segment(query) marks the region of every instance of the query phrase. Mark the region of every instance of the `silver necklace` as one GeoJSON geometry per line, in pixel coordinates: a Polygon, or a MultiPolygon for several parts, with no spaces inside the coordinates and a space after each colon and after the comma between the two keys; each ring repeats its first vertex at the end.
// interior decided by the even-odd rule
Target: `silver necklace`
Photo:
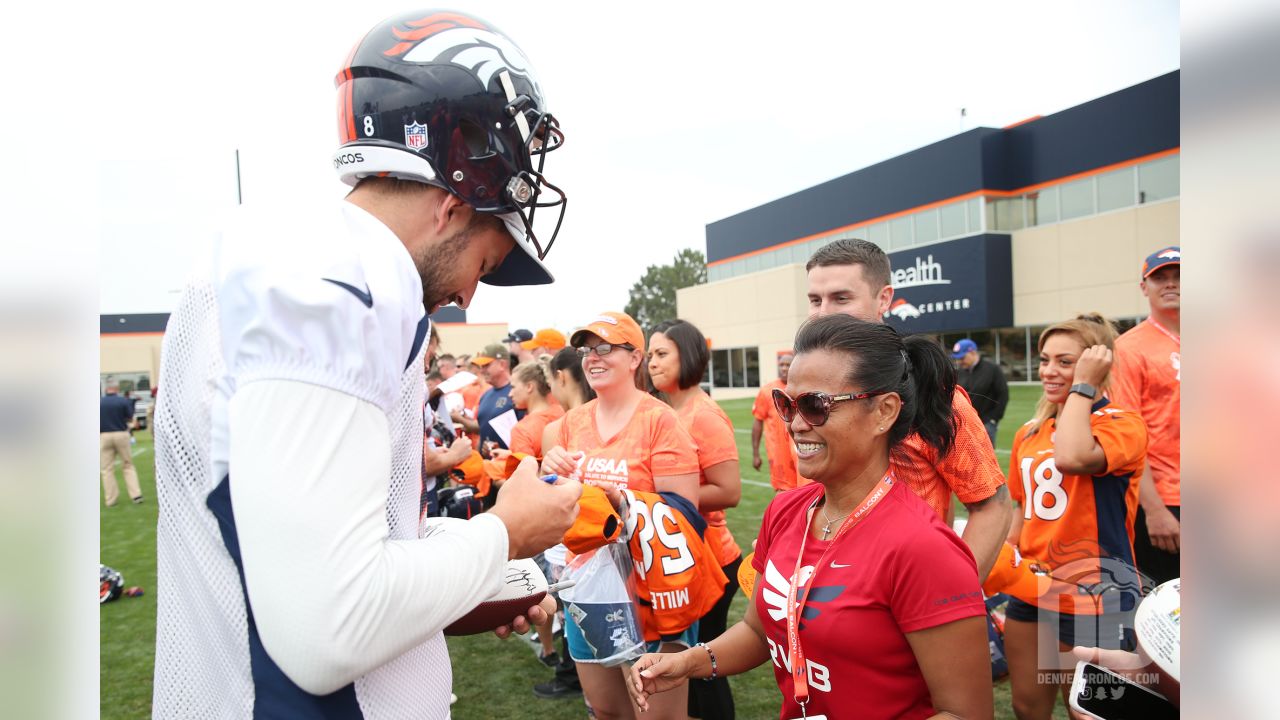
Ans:
{"type": "Polygon", "coordinates": [[[823,528],[823,540],[825,541],[832,530],[831,526],[837,522],[846,518],[852,513],[845,513],[847,515],[832,519],[828,516],[825,510],[825,502],[821,508],[820,507],[823,517],[827,520],[823,528]]]}

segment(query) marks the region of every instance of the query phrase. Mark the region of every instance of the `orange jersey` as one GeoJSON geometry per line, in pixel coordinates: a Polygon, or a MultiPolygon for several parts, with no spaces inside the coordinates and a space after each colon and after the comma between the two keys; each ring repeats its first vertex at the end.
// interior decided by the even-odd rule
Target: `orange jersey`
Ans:
{"type": "Polygon", "coordinates": [[[723,571],[716,552],[703,533],[705,523],[692,504],[679,495],[627,491],[626,496],[630,504],[627,522],[628,543],[638,580],[636,587],[638,604],[646,642],[677,637],[706,614],[720,599],[728,580],[723,571]]]}
{"type": "MultiPolygon", "coordinates": [[[[1134,566],[1133,534],[1138,502],[1138,486],[1145,458],[1147,431],[1138,414],[1120,408],[1105,397],[1094,403],[1090,421],[1091,432],[1105,453],[1107,465],[1103,472],[1095,476],[1065,475],[1056,468],[1054,453],[1055,419],[1046,420],[1034,434],[1028,435],[1030,422],[1018,430],[1014,438],[1008,476],[1010,495],[1023,505],[1023,523],[1018,546],[1022,556],[1048,565],[1057,577],[1070,578],[1079,583],[1097,583],[1104,561],[1134,566]]],[[[1042,597],[1019,597],[1030,604],[1053,604],[1045,609],[1074,614],[1099,614],[1091,596],[1073,591],[1042,597]]]]}
{"type": "Polygon", "coordinates": [[[1120,406],[1137,409],[1147,427],[1149,435],[1147,458],[1153,482],[1165,506],[1180,506],[1180,340],[1149,318],[1121,336],[1115,343],[1116,359],[1112,372],[1112,387],[1110,393],[1120,406]]]}
{"type": "Polygon", "coordinates": [[[962,503],[975,503],[992,497],[1005,482],[985,427],[963,389],[957,386],[953,398],[953,413],[956,424],[956,434],[953,446],[944,457],[939,458],[937,450],[916,433],[903,440],[890,458],[894,473],[934,510],[945,523],[953,491],[962,503]]]}
{"type": "Polygon", "coordinates": [[[596,411],[599,399],[590,401],[568,412],[561,422],[558,444],[571,453],[586,452],[581,467],[581,479],[585,481],[612,482],[621,488],[655,492],[654,478],[697,473],[699,469],[695,446],[687,431],[682,428],[674,412],[669,406],[652,396],[644,395],[624,428],[607,441],[601,438],[596,428],[596,411]]]}
{"type": "Polygon", "coordinates": [[[785,423],[778,414],[772,400],[772,392],[775,388],[785,390],[785,385],[778,378],[760,389],[753,404],[752,414],[755,419],[762,422],[766,453],[768,459],[771,485],[777,490],[789,490],[800,484],[797,469],[797,456],[795,448],[785,423]]]}
{"type": "Polygon", "coordinates": [[[478,380],[459,390],[464,402],[464,408],[469,411],[471,417],[475,417],[480,397],[482,396],[486,388],[478,380]]]}
{"type": "MultiPolygon", "coordinates": [[[[677,411],[677,417],[681,425],[691,436],[695,442],[700,470],[700,485],[707,484],[706,469],[724,462],[738,460],[738,452],[732,423],[724,410],[700,389],[683,409],[677,411]]],[[[716,550],[721,565],[725,567],[741,556],[741,550],[727,527],[725,512],[720,510],[701,513],[708,523],[707,539],[716,550]]]]}
{"type": "Polygon", "coordinates": [[[543,432],[547,425],[565,414],[558,403],[527,414],[512,428],[510,450],[513,454],[520,453],[542,459],[542,440],[543,432]]]}

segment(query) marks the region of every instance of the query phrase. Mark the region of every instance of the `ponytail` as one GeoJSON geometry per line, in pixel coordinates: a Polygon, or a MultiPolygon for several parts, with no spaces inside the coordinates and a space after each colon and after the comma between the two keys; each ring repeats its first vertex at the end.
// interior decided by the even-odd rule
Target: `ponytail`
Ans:
{"type": "Polygon", "coordinates": [[[538,362],[530,363],[524,363],[518,366],[513,373],[513,379],[520,383],[534,383],[536,393],[541,397],[545,398],[551,393],[550,380],[548,365],[540,360],[538,362]]]}
{"type": "Polygon", "coordinates": [[[587,381],[577,350],[573,347],[565,347],[558,351],[555,355],[550,357],[548,364],[550,375],[563,371],[568,373],[571,379],[578,389],[579,397],[585,402],[595,399],[596,394],[587,381]]]}
{"type": "Polygon", "coordinates": [[[946,455],[953,446],[957,430],[953,405],[956,382],[956,373],[950,360],[936,342],[924,335],[911,335],[902,339],[907,360],[906,392],[914,396],[909,400],[903,394],[903,408],[890,433],[889,439],[891,448],[912,433],[917,433],[938,451],[940,457],[946,455]]]}
{"type": "Polygon", "coordinates": [[[892,326],[865,322],[841,313],[809,320],[802,325],[795,339],[795,354],[824,350],[845,353],[850,360],[845,383],[861,392],[894,392],[901,398],[901,409],[888,434],[890,451],[910,434],[917,433],[942,456],[951,451],[956,435],[956,427],[952,405],[956,382],[954,369],[940,346],[926,336],[915,335],[904,338],[892,326]]]}

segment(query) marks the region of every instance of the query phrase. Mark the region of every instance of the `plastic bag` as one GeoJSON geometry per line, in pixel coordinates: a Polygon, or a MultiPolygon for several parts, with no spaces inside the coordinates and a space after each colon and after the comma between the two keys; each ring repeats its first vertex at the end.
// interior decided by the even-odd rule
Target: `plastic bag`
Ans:
{"type": "Polygon", "coordinates": [[[568,563],[562,575],[562,580],[573,580],[575,584],[559,593],[567,615],[573,619],[591,650],[593,658],[574,661],[616,666],[640,656],[645,647],[639,614],[636,604],[630,553],[625,545],[609,544],[594,551],[573,557],[568,563]]]}

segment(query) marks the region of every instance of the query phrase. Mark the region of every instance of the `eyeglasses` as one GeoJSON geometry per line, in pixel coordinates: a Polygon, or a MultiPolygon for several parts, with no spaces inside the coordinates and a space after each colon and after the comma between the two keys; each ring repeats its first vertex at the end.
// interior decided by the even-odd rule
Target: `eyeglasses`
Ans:
{"type": "Polygon", "coordinates": [[[608,355],[616,349],[631,351],[636,350],[633,346],[622,344],[600,343],[593,347],[578,347],[576,350],[579,356],[584,359],[593,352],[600,357],[604,357],[608,355]]]}
{"type": "Polygon", "coordinates": [[[878,391],[853,394],[830,395],[822,392],[810,392],[802,393],[793,399],[780,389],[775,388],[771,394],[775,408],[784,422],[791,423],[797,413],[809,425],[815,427],[823,425],[827,421],[834,406],[844,401],[864,399],[885,394],[890,391],[878,391]]]}

